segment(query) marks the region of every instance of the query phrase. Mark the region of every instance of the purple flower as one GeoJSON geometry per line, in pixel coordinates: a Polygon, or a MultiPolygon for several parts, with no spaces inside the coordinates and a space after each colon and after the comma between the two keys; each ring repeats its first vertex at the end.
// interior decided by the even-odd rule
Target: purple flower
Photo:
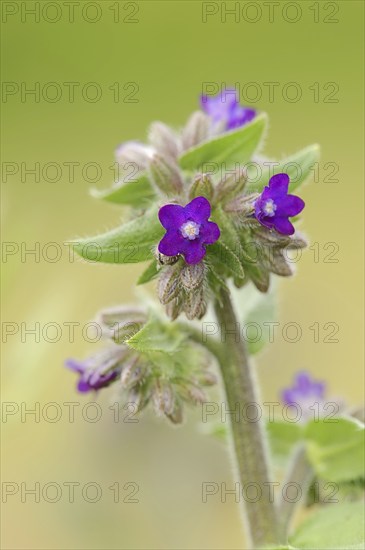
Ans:
{"type": "Polygon", "coordinates": [[[256,113],[255,109],[248,108],[240,105],[237,99],[237,94],[235,90],[229,89],[215,96],[210,96],[202,95],[200,99],[201,107],[212,119],[214,123],[225,122],[225,130],[229,130],[240,127],[249,122],[255,117],[256,113]]]}
{"type": "Polygon", "coordinates": [[[318,381],[311,378],[310,374],[304,371],[300,371],[294,378],[294,382],[292,386],[283,390],[281,395],[283,403],[288,406],[294,406],[299,407],[302,416],[305,419],[312,417],[313,418],[316,410],[322,414],[325,403],[325,396],[326,386],[324,382],[318,381]],[[318,404],[318,409],[314,407],[314,404],[318,404]]]}
{"type": "Polygon", "coordinates": [[[93,390],[98,390],[109,385],[119,376],[122,367],[118,364],[124,357],[126,352],[124,348],[120,346],[115,346],[107,348],[101,352],[82,361],[71,359],[65,360],[65,365],[72,370],[80,375],[77,385],[78,391],[84,393],[93,390]]]}
{"type": "Polygon", "coordinates": [[[270,229],[274,228],[278,232],[285,235],[291,235],[295,231],[294,227],[288,218],[299,214],[303,209],[305,205],[304,201],[299,197],[288,194],[289,178],[287,174],[282,173],[271,177],[268,188],[267,186],[255,203],[255,216],[260,223],[270,229]]]}
{"type": "Polygon", "coordinates": [[[159,218],[162,225],[167,231],[158,246],[159,252],[167,256],[175,256],[180,254],[184,255],[185,259],[188,264],[197,264],[202,260],[206,253],[205,245],[212,244],[217,241],[220,235],[220,231],[218,225],[212,222],[208,221],[211,213],[211,207],[209,201],[204,197],[197,197],[184,207],[176,204],[168,204],[162,207],[159,211],[159,218]]]}

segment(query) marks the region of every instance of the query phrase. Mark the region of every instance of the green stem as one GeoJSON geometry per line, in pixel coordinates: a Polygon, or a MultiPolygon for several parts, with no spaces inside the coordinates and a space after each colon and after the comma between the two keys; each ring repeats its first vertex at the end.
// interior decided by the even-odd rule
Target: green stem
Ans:
{"type": "MultiPolygon", "coordinates": [[[[231,414],[231,425],[234,449],[242,489],[249,484],[254,484],[257,489],[263,493],[256,503],[243,498],[244,512],[249,538],[255,548],[261,548],[266,545],[274,545],[279,543],[278,524],[275,507],[270,498],[270,479],[265,435],[262,420],[249,421],[247,413],[237,421],[231,414]]],[[[244,343],[238,332],[234,333],[238,325],[228,291],[222,290],[220,303],[216,303],[215,310],[220,327],[222,343],[222,350],[218,358],[220,363],[229,409],[234,410],[247,411],[246,406],[251,403],[258,404],[258,397],[252,371],[248,359],[244,343]]]]}
{"type": "Polygon", "coordinates": [[[293,483],[300,487],[301,495],[297,502],[290,502],[285,496],[285,489],[282,493],[282,499],[279,506],[280,530],[283,536],[286,537],[290,529],[290,526],[295,513],[300,506],[307,495],[309,488],[314,476],[313,470],[307,458],[306,449],[304,445],[300,445],[295,451],[286,476],[283,483],[283,489],[287,483],[293,483]]]}

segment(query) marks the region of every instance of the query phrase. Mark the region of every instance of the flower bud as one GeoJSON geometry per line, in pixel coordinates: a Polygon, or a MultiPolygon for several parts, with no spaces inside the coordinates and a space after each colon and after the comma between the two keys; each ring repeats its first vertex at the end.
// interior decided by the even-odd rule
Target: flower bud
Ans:
{"type": "Polygon", "coordinates": [[[146,316],[142,309],[135,307],[129,307],[117,306],[101,310],[96,318],[96,322],[100,325],[103,335],[114,340],[117,343],[121,343],[140,330],[147,320],[146,316]]]}
{"type": "Polygon", "coordinates": [[[168,266],[163,270],[159,279],[157,289],[159,298],[161,303],[165,305],[172,301],[173,299],[177,297],[180,291],[180,269],[175,266],[168,266]]]}
{"type": "Polygon", "coordinates": [[[240,194],[243,190],[245,186],[247,180],[247,176],[246,172],[243,168],[239,168],[233,172],[224,176],[218,184],[215,191],[215,200],[220,202],[225,203],[231,198],[240,194]]]}
{"type": "Polygon", "coordinates": [[[293,274],[291,267],[290,267],[280,249],[276,248],[267,248],[264,255],[263,264],[269,271],[278,275],[283,276],[289,276],[293,274]]]}
{"type": "Polygon", "coordinates": [[[142,385],[135,385],[129,392],[127,398],[127,404],[134,404],[136,407],[136,412],[139,412],[143,410],[149,402],[151,395],[148,386],[142,385]]]}
{"type": "Polygon", "coordinates": [[[181,192],[183,185],[178,167],[167,161],[162,156],[155,154],[149,164],[149,170],[151,178],[156,187],[164,194],[171,196],[181,192]]]}
{"type": "Polygon", "coordinates": [[[151,143],[158,153],[162,156],[167,158],[172,161],[176,161],[180,153],[180,150],[178,138],[172,130],[166,125],[160,122],[155,122],[150,126],[149,135],[149,139],[151,143]]]}
{"type": "Polygon", "coordinates": [[[172,423],[177,424],[178,424],[182,423],[183,419],[183,407],[181,401],[176,398],[174,402],[174,406],[173,410],[170,414],[166,414],[166,415],[172,423]]]}
{"type": "Polygon", "coordinates": [[[197,264],[190,264],[192,265],[187,264],[182,268],[180,277],[182,285],[185,289],[189,291],[194,290],[201,286],[203,284],[205,272],[205,268],[203,263],[199,263],[197,264]]]}
{"type": "Polygon", "coordinates": [[[122,166],[128,163],[132,163],[138,167],[138,170],[142,170],[146,168],[150,159],[151,159],[154,152],[152,147],[147,146],[140,143],[136,141],[130,141],[121,144],[116,150],[115,154],[117,162],[122,166]]]}
{"type": "Polygon", "coordinates": [[[260,196],[259,194],[252,194],[250,195],[241,195],[234,198],[229,201],[224,207],[225,212],[231,214],[237,214],[241,216],[251,216],[254,212],[254,202],[256,198],[260,196]]]}
{"type": "Polygon", "coordinates": [[[192,114],[182,132],[182,146],[184,150],[194,147],[209,137],[209,133],[211,122],[209,116],[204,113],[200,111],[197,111],[192,114]]]}
{"type": "Polygon", "coordinates": [[[203,403],[207,400],[206,396],[203,390],[198,386],[194,384],[187,380],[183,383],[179,385],[179,393],[184,400],[193,403],[191,404],[203,403]]]}
{"type": "Polygon", "coordinates": [[[162,380],[157,379],[155,385],[153,389],[152,397],[155,410],[156,414],[160,416],[163,414],[167,415],[167,416],[172,414],[174,409],[175,401],[175,394],[172,385],[162,380]]]}
{"type": "Polygon", "coordinates": [[[192,320],[196,318],[201,319],[206,312],[207,306],[204,297],[204,291],[202,287],[200,289],[186,293],[185,292],[184,307],[184,311],[188,320],[192,320]]]}
{"type": "Polygon", "coordinates": [[[286,248],[290,250],[293,249],[300,249],[308,247],[308,243],[304,236],[295,234],[295,236],[291,238],[286,248]]]}
{"type": "Polygon", "coordinates": [[[175,299],[171,300],[166,306],[166,314],[172,319],[170,320],[175,320],[180,315],[183,310],[183,302],[179,294],[175,299]]]}
{"type": "Polygon", "coordinates": [[[200,384],[204,386],[211,386],[216,384],[217,382],[217,376],[213,373],[209,371],[204,371],[198,375],[197,379],[200,384]]]}
{"type": "Polygon", "coordinates": [[[133,356],[127,364],[123,366],[121,375],[121,379],[120,379],[122,387],[129,387],[133,386],[141,381],[145,375],[146,371],[144,367],[139,363],[137,356],[133,356]]]}
{"type": "Polygon", "coordinates": [[[288,246],[291,240],[290,236],[283,235],[274,230],[269,230],[265,227],[261,226],[256,226],[253,231],[253,235],[255,240],[259,242],[262,247],[269,246],[273,247],[282,248],[288,246]]]}
{"type": "Polygon", "coordinates": [[[202,196],[206,198],[211,202],[214,192],[213,187],[211,179],[209,175],[205,173],[202,173],[197,175],[191,185],[189,192],[189,198],[192,199],[202,196]]]}

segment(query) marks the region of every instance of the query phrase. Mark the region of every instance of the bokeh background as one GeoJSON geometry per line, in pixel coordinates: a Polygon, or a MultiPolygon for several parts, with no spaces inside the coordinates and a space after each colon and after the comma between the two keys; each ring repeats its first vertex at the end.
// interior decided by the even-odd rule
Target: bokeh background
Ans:
{"type": "MultiPolygon", "coordinates": [[[[271,126],[266,145],[267,156],[279,157],[318,141],[323,149],[317,180],[300,191],[307,204],[302,227],[315,245],[302,256],[296,277],[281,284],[279,290],[279,323],[296,322],[302,327],[303,338],[293,345],[280,336],[255,360],[264,398],[275,402],[281,387],[289,384],[294,372],[303,368],[329,383],[329,395],[342,395],[348,404],[360,404],[363,397],[363,319],[362,315],[363,243],[363,1],[296,2],[301,14],[295,23],[297,9],[282,1],[271,18],[266,4],[239,2],[240,15],[222,17],[223,3],[211,1],[209,10],[218,12],[202,22],[202,1],[146,1],[130,2],[83,2],[76,8],[73,23],[63,2],[56,2],[61,14],[47,2],[42,2],[39,20],[21,10],[34,8],[34,2],[2,2],[3,80],[14,95],[3,96],[2,161],[16,165],[18,173],[2,176],[3,240],[15,252],[2,259],[2,321],[19,328],[15,335],[3,336],[2,389],[4,402],[14,402],[16,408],[40,406],[39,423],[29,414],[23,421],[19,412],[3,421],[2,480],[19,484],[19,491],[3,504],[2,546],[7,549],[203,549],[243,548],[239,509],[232,496],[223,504],[218,496],[202,504],[201,485],[205,480],[234,485],[226,446],[201,433],[200,412],[191,410],[183,427],[176,429],[146,413],[138,423],[115,422],[108,407],[114,398],[108,390],[98,397],[103,413],[100,422],[84,421],[81,412],[90,399],[76,394],[74,375],[62,367],[66,356],[84,357],[96,347],[83,339],[81,329],[101,307],[134,300],[133,283],[144,266],[100,266],[70,260],[64,241],[114,227],[120,221],[121,209],[88,196],[92,168],[85,178],[81,168],[94,161],[103,169],[94,186],[107,187],[111,182],[114,147],[127,139],[144,139],[151,120],[163,120],[179,128],[195,108],[204,82],[239,84],[254,106],[269,113],[271,126]],[[63,489],[60,501],[52,503],[22,494],[39,482],[41,489],[51,481],[63,489]],[[41,328],[52,322],[62,326],[61,338],[53,343],[23,332],[39,322],[41,328]],[[89,482],[98,483],[103,495],[97,503],[85,502],[80,491],[89,482]],[[50,170],[46,178],[23,174],[38,162],[41,170],[50,162],[60,164],[61,177],[50,170]],[[85,83],[97,82],[102,91],[99,101],[89,102],[80,94],[85,83]],[[62,96],[56,103],[45,100],[41,92],[49,81],[61,86],[62,96]],[[61,419],[53,424],[42,417],[45,404],[53,402],[61,406],[61,419]],[[303,94],[296,103],[282,97],[288,82],[296,82],[303,94]],[[337,343],[325,343],[326,323],[338,324],[337,343]],[[41,253],[53,255],[47,243],[58,243],[62,253],[57,261],[46,261],[41,253]],[[129,82],[138,83],[137,102],[125,102],[129,82]],[[138,503],[122,502],[132,490],[128,482],[139,485],[138,503]],[[41,94],[38,101],[31,95],[22,96],[16,89],[33,88],[39,83],[41,94]],[[67,402],[79,402],[74,423],[69,422],[67,402]],[[328,243],[335,243],[337,263],[327,263],[328,243]],[[74,502],[69,504],[67,482],[77,482],[74,502]],[[69,339],[66,322],[78,322],[73,343],[69,339]],[[69,101],[66,82],[77,83],[74,102],[69,101]],[[273,102],[263,82],[278,82],[273,102]],[[115,504],[111,484],[120,483],[120,502],[115,504]],[[75,181],[70,181],[66,164],[75,162],[75,181]],[[320,323],[319,342],[314,342],[312,323],[320,323]],[[39,257],[20,253],[38,247],[39,257]],[[333,167],[325,163],[336,163],[336,174],[328,181],[333,167]],[[117,82],[121,100],[114,97],[117,82]],[[254,101],[257,89],[261,90],[261,97],[254,101]],[[258,83],[252,88],[244,87],[250,82],[258,83]]],[[[48,500],[56,494],[50,487],[48,500]]],[[[236,3],[226,2],[227,10],[236,3]]]]}

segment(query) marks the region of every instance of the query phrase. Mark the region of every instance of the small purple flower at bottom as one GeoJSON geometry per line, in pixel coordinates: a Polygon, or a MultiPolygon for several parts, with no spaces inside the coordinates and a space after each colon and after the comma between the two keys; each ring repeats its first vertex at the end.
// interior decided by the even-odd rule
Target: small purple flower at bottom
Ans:
{"type": "Polygon", "coordinates": [[[299,410],[303,419],[314,417],[316,411],[322,412],[325,401],[326,386],[324,382],[313,380],[308,372],[303,371],[296,374],[293,385],[289,388],[284,389],[281,394],[282,400],[285,405],[299,408],[299,410]],[[316,409],[313,405],[318,404],[316,409]]]}
{"type": "Polygon", "coordinates": [[[69,368],[80,375],[77,385],[78,391],[83,393],[98,390],[109,385],[120,375],[121,369],[118,365],[119,361],[125,356],[125,350],[121,347],[113,346],[102,351],[95,355],[88,358],[83,361],[72,359],[65,360],[65,366],[69,368]]]}
{"type": "Polygon", "coordinates": [[[255,109],[248,108],[240,105],[237,99],[237,92],[231,88],[215,96],[202,95],[200,99],[201,107],[212,119],[214,123],[225,122],[225,130],[229,130],[240,127],[249,122],[255,117],[256,113],[255,109]]]}
{"type": "Polygon", "coordinates": [[[303,209],[305,205],[304,201],[298,196],[288,194],[289,178],[287,174],[281,173],[270,178],[269,185],[265,187],[263,192],[255,202],[255,217],[260,223],[270,229],[274,228],[278,232],[285,235],[292,235],[295,231],[294,227],[288,218],[299,214],[303,209]]]}
{"type": "Polygon", "coordinates": [[[174,256],[182,254],[188,264],[197,264],[202,260],[206,253],[206,245],[212,244],[218,240],[220,236],[220,231],[217,224],[208,220],[211,213],[211,207],[209,201],[204,197],[197,197],[184,207],[176,204],[168,204],[162,207],[159,211],[159,219],[163,227],[167,230],[165,235],[160,242],[158,246],[158,251],[166,256],[174,256]]]}

